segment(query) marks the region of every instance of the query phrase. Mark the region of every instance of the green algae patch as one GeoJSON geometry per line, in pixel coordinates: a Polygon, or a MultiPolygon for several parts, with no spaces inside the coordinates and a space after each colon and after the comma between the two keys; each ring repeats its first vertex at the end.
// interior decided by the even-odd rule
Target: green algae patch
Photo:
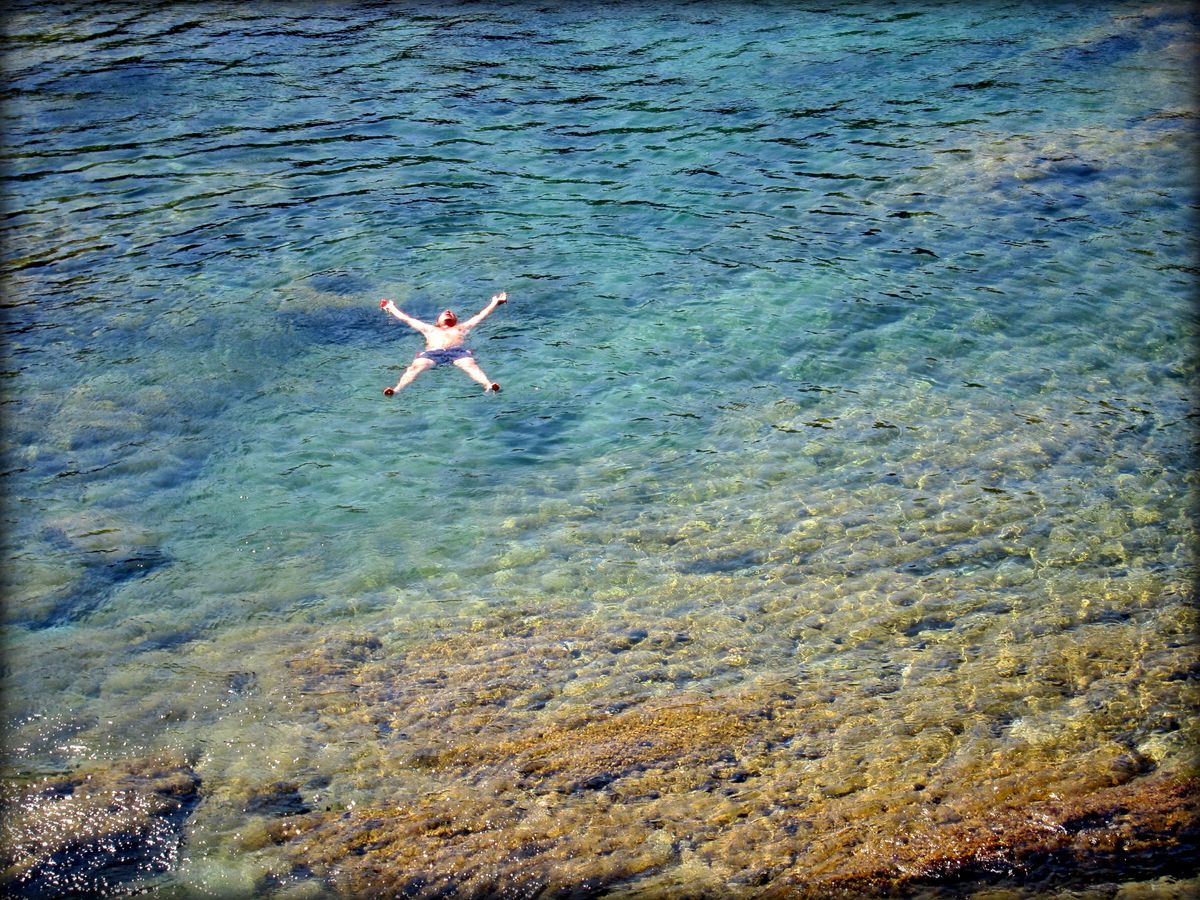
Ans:
{"type": "Polygon", "coordinates": [[[2,788],[3,805],[0,888],[7,897],[34,897],[103,895],[129,882],[164,872],[175,865],[186,819],[199,800],[200,778],[181,757],[166,755],[86,766],[68,775],[45,777],[27,783],[7,782],[2,788]]]}

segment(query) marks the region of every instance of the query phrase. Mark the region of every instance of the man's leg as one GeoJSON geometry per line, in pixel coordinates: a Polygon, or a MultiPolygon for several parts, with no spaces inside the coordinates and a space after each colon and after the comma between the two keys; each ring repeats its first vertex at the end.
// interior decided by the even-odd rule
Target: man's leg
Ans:
{"type": "Polygon", "coordinates": [[[401,377],[395,386],[384,389],[384,394],[390,396],[406,387],[420,374],[435,365],[432,360],[425,358],[418,358],[411,363],[401,377]]]}
{"type": "Polygon", "coordinates": [[[497,382],[492,382],[473,359],[469,357],[465,357],[455,361],[454,365],[468,374],[471,378],[484,387],[485,391],[500,391],[500,386],[497,382]]]}

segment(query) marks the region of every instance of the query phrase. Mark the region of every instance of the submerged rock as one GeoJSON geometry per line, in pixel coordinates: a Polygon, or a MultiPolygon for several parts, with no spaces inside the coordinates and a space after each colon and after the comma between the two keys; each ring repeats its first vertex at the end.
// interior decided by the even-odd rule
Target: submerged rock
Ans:
{"type": "Polygon", "coordinates": [[[644,897],[859,897],[991,884],[1066,887],[1184,873],[1195,867],[1200,827],[1196,772],[1176,755],[1134,755],[1124,741],[1104,738],[1137,712],[1120,704],[1083,728],[1049,728],[1036,715],[1014,720],[1006,698],[1021,696],[1021,708],[1066,702],[1094,678],[1098,690],[1112,677],[1108,655],[1129,656],[1111,631],[1092,636],[1049,634],[1023,650],[1045,660],[1035,684],[996,678],[996,662],[984,654],[947,670],[925,650],[913,650],[912,667],[888,682],[888,691],[861,690],[861,673],[848,680],[767,679],[693,691],[648,687],[648,672],[671,672],[727,644],[719,632],[679,642],[647,621],[627,620],[618,628],[595,622],[541,619],[411,643],[403,652],[352,640],[329,641],[317,665],[296,659],[290,669],[318,704],[323,724],[357,736],[356,774],[396,800],[292,814],[292,805],[261,821],[263,849],[280,855],[273,879],[295,880],[297,871],[338,897],[600,896],[611,890],[644,897]],[[653,669],[640,656],[646,646],[656,648],[653,669]],[[1057,673],[1064,658],[1081,669],[1057,673]],[[615,637],[630,648],[613,653],[615,637]]]}
{"type": "Polygon", "coordinates": [[[1001,808],[941,829],[921,829],[893,838],[887,848],[869,845],[843,862],[842,869],[811,880],[795,874],[780,880],[768,897],[888,896],[924,886],[991,883],[1026,884],[1083,883],[1087,881],[1123,881],[1166,875],[1192,877],[1200,858],[1200,780],[1157,777],[1104,789],[1081,797],[1049,799],[1022,807],[1001,808]]]}
{"type": "Polygon", "coordinates": [[[247,800],[245,806],[245,811],[252,814],[281,817],[303,814],[311,811],[302,796],[296,783],[280,781],[253,792],[247,800]]]}
{"type": "MultiPolygon", "coordinates": [[[[1200,819],[1196,779],[1154,776],[1065,798],[1054,796],[991,808],[982,790],[951,814],[925,815],[920,803],[899,814],[868,800],[871,817],[859,817],[867,783],[813,803],[790,791],[768,795],[731,788],[716,791],[711,778],[659,792],[621,784],[621,772],[589,774],[569,793],[538,799],[536,789],[508,790],[503,778],[479,781],[473,796],[439,792],[393,808],[375,808],[350,815],[316,815],[277,826],[273,834],[305,871],[325,873],[338,896],[484,897],[501,890],[511,896],[593,896],[623,884],[643,896],[699,896],[809,898],[892,896],[924,887],[990,883],[1071,885],[1191,873],[1196,867],[1200,819]]],[[[735,786],[752,779],[738,776],[727,779],[735,786]]]]}
{"type": "Polygon", "coordinates": [[[105,895],[132,881],[166,871],[176,863],[184,823],[199,800],[200,777],[179,757],[168,756],[138,759],[92,766],[72,773],[18,786],[11,784],[3,786],[4,811],[0,847],[0,895],[17,898],[46,898],[105,895]]]}

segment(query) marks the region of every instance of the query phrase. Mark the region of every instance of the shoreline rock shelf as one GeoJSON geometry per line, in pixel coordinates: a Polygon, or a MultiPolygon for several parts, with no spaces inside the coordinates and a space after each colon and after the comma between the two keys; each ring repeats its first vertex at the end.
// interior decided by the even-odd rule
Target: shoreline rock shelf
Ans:
{"type": "MultiPolygon", "coordinates": [[[[625,623],[640,640],[616,654],[610,627],[543,620],[393,647],[380,642],[364,654],[362,640],[329,641],[291,671],[317,705],[312,709],[332,729],[354,729],[363,746],[353,773],[331,774],[345,783],[370,780],[373,794],[396,800],[279,818],[266,825],[262,846],[276,845],[286,873],[302,872],[339,896],[483,897],[573,894],[656,897],[867,897],[955,884],[1071,887],[1106,881],[1194,875],[1200,839],[1197,772],[1184,748],[1192,723],[1148,724],[1134,699],[1113,690],[1125,677],[1104,660],[1109,653],[1123,654],[1118,632],[1047,636],[1022,649],[1032,659],[1073,669],[1070,690],[1047,676],[1044,689],[996,675],[997,662],[986,654],[960,663],[952,674],[933,666],[883,690],[861,673],[805,681],[764,675],[709,690],[651,689],[628,675],[645,669],[636,647],[654,646],[664,670],[696,666],[720,635],[661,633],[650,623],[625,623]],[[1110,701],[1086,711],[1071,698],[1099,684],[1110,701]]],[[[1143,672],[1127,689],[1148,691],[1143,672]]]]}

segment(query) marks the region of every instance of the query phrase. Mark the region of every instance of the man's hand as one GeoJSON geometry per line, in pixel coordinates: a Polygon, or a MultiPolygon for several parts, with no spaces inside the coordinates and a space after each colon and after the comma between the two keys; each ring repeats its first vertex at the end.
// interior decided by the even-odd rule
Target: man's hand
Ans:
{"type": "Polygon", "coordinates": [[[507,296],[506,292],[501,292],[492,296],[491,300],[498,305],[503,304],[507,302],[507,296]]]}
{"type": "Polygon", "coordinates": [[[391,304],[392,306],[392,301],[389,299],[382,299],[380,302],[380,308],[386,311],[391,304]]]}

